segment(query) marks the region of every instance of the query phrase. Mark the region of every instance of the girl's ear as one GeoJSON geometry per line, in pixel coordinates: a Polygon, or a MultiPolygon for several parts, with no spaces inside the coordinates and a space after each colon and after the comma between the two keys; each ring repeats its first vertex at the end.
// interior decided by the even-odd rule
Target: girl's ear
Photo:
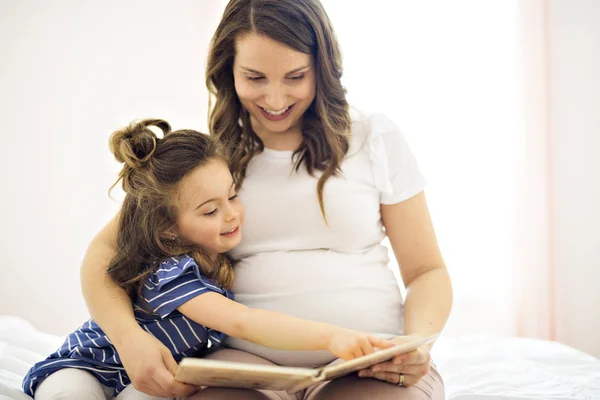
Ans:
{"type": "Polygon", "coordinates": [[[169,229],[162,234],[161,233],[161,237],[167,240],[173,241],[177,240],[179,236],[175,227],[173,227],[169,229]]]}

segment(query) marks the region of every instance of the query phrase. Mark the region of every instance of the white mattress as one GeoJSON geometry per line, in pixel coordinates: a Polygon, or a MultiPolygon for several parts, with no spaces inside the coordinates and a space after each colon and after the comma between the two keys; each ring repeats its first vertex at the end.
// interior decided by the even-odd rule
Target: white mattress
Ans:
{"type": "Polygon", "coordinates": [[[448,400],[526,400],[537,399],[560,400],[574,399],[600,400],[600,359],[559,343],[532,339],[518,338],[479,337],[440,339],[433,349],[433,357],[445,381],[448,400]]]}
{"type": "Polygon", "coordinates": [[[31,397],[24,394],[21,389],[21,383],[24,376],[34,363],[43,359],[58,348],[62,342],[62,338],[35,330],[32,326],[23,319],[7,316],[0,316],[0,400],[17,399],[31,400],[31,397]]]}
{"type": "MultiPolygon", "coordinates": [[[[538,399],[561,400],[573,399],[600,400],[600,360],[561,344],[539,340],[518,338],[469,337],[457,339],[441,338],[434,348],[433,356],[446,382],[447,400],[525,400],[538,399]]],[[[20,389],[22,378],[33,363],[42,359],[55,350],[62,342],[62,338],[35,330],[25,321],[16,317],[0,316],[0,399],[31,400],[20,389]]]]}

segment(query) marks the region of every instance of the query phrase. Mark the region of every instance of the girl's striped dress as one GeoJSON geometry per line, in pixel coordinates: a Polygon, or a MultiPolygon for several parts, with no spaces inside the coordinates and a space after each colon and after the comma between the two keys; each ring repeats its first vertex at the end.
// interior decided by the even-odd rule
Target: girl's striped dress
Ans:
{"type": "MultiPolygon", "coordinates": [[[[143,289],[143,295],[134,302],[135,317],[141,327],[158,339],[170,349],[177,363],[185,356],[197,355],[212,346],[219,346],[225,335],[196,323],[176,310],[180,306],[195,297],[207,292],[215,292],[233,299],[233,294],[223,288],[215,282],[203,276],[197,264],[191,257],[185,255],[168,259],[161,262],[158,269],[146,278],[143,289]]],[[[29,371],[23,381],[24,392],[33,397],[37,387],[45,377],[63,368],[77,368],[87,370],[96,377],[101,384],[114,389],[114,396],[118,395],[130,382],[114,346],[106,335],[93,320],[89,320],[68,336],[62,346],[45,360],[37,363],[29,371]]]]}

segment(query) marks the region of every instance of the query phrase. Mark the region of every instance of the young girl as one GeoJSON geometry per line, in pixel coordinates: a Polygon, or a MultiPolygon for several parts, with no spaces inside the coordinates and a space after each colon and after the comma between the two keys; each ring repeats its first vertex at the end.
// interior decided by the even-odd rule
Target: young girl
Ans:
{"type": "MultiPolygon", "coordinates": [[[[113,133],[110,142],[111,151],[124,166],[119,176],[126,194],[119,220],[117,255],[112,259],[108,272],[110,278],[126,290],[133,302],[135,318],[140,326],[167,346],[177,361],[186,356],[202,354],[206,349],[219,345],[227,334],[258,344],[278,349],[327,350],[337,357],[349,359],[373,352],[373,347],[389,347],[391,343],[351,330],[299,319],[279,313],[249,308],[234,301],[230,288],[234,274],[232,262],[223,254],[241,241],[244,210],[235,192],[235,185],[226,163],[218,150],[216,143],[206,135],[190,130],[170,131],[169,123],[150,118],[113,133]],[[164,137],[160,140],[149,127],[162,129],[164,137]]],[[[92,319],[68,336],[63,345],[45,360],[34,365],[24,380],[24,391],[37,399],[109,399],[154,398],[135,391],[115,348],[106,335],[92,319]]]]}

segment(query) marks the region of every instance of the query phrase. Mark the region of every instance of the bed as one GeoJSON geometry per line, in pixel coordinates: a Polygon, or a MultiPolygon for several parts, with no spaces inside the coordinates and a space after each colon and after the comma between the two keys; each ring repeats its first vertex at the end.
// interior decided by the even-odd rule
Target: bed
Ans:
{"type": "MultiPolygon", "coordinates": [[[[561,400],[600,400],[600,360],[592,356],[558,343],[532,339],[477,336],[459,338],[441,338],[434,349],[433,355],[446,383],[448,400],[525,400],[538,399],[561,400]]],[[[54,351],[62,342],[62,338],[35,330],[26,320],[9,316],[0,316],[0,399],[31,400],[20,389],[22,378],[32,364],[54,351]]]]}

